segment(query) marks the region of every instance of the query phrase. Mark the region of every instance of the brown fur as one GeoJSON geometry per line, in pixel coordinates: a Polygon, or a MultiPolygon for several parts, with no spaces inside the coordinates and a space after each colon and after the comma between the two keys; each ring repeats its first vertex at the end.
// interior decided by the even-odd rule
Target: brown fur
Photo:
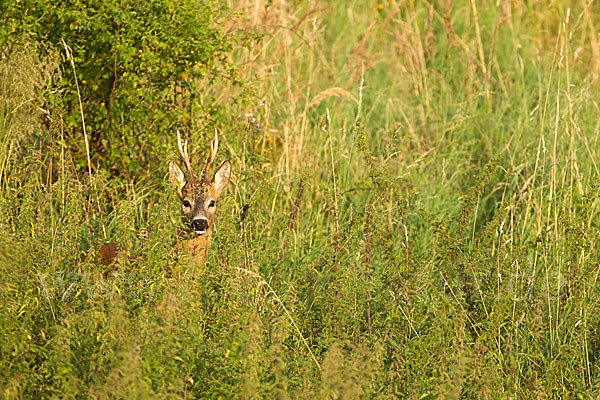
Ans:
{"type": "Polygon", "coordinates": [[[199,266],[203,266],[205,263],[207,254],[207,250],[210,243],[210,237],[213,229],[209,229],[206,234],[194,237],[193,238],[177,242],[176,248],[184,250],[189,258],[190,262],[195,265],[199,266]]]}

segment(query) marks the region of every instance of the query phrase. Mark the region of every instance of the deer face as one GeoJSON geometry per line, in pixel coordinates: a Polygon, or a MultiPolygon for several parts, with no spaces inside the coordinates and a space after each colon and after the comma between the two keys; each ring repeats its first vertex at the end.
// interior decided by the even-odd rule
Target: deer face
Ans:
{"type": "Polygon", "coordinates": [[[229,181],[231,168],[231,163],[227,160],[218,168],[212,180],[207,179],[210,171],[210,166],[215,157],[218,143],[215,135],[215,141],[211,143],[211,152],[199,180],[191,168],[187,154],[187,141],[183,146],[178,133],[178,146],[180,150],[180,155],[188,170],[188,175],[187,177],[175,162],[171,161],[169,167],[169,176],[172,183],[177,185],[178,189],[178,195],[181,201],[182,211],[184,222],[190,231],[197,235],[205,235],[210,229],[215,217],[217,202],[218,198],[229,181]]]}

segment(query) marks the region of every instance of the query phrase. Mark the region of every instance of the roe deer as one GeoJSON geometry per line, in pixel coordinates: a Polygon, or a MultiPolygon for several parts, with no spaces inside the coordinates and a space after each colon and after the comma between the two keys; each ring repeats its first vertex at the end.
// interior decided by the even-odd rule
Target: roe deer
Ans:
{"type": "MultiPolygon", "coordinates": [[[[177,247],[185,249],[192,262],[200,266],[204,264],[207,249],[212,231],[212,226],[215,219],[217,200],[230,179],[231,165],[230,161],[223,162],[216,172],[212,180],[209,179],[210,168],[216,156],[218,145],[218,138],[215,130],[215,139],[211,143],[210,152],[199,179],[192,169],[187,150],[187,141],[182,143],[179,132],[177,132],[177,141],[180,158],[187,172],[187,177],[175,162],[171,161],[169,165],[169,178],[172,184],[177,186],[178,195],[182,203],[183,219],[185,230],[179,233],[177,247]]],[[[112,265],[122,251],[117,243],[104,243],[98,251],[100,265],[108,266],[112,265]]],[[[127,258],[131,261],[138,260],[138,256],[129,254],[127,258]]],[[[84,254],[82,260],[86,259],[88,255],[84,254]]],[[[109,274],[112,269],[106,271],[105,275],[109,274]]]]}
{"type": "Polygon", "coordinates": [[[187,150],[187,140],[183,144],[178,130],[177,135],[177,143],[180,157],[187,173],[187,177],[174,160],[169,163],[169,178],[172,184],[177,186],[177,192],[182,204],[183,221],[186,229],[178,235],[178,247],[185,249],[191,260],[198,265],[203,265],[206,257],[206,253],[212,232],[212,227],[215,217],[218,199],[230,179],[231,167],[230,161],[224,161],[215,173],[212,181],[209,176],[211,166],[216,157],[218,146],[218,137],[215,129],[215,137],[211,144],[210,151],[199,178],[195,173],[190,162],[187,150]]]}

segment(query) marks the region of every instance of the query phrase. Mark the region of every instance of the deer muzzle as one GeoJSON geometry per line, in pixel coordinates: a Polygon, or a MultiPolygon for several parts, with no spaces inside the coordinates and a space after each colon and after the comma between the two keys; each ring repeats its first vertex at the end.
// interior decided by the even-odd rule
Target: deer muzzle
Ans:
{"type": "Polygon", "coordinates": [[[208,230],[209,224],[208,225],[208,220],[204,218],[197,218],[199,219],[194,219],[191,223],[191,227],[194,232],[195,233],[200,235],[204,234],[208,230]]]}

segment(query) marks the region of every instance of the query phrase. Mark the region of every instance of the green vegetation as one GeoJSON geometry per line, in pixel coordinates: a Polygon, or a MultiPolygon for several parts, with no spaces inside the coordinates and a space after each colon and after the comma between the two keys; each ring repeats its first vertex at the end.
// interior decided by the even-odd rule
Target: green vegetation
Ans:
{"type": "Polygon", "coordinates": [[[599,10],[589,2],[397,1],[233,1],[229,3],[156,0],[135,6],[112,0],[49,2],[29,0],[0,7],[0,146],[0,391],[2,398],[417,398],[600,398],[599,194],[600,112],[597,102],[600,69],[599,10]],[[205,268],[193,268],[174,247],[180,205],[167,181],[167,162],[177,156],[174,131],[179,128],[191,142],[190,157],[199,166],[217,126],[221,142],[217,163],[230,158],[234,176],[219,204],[219,218],[205,268]],[[103,242],[119,242],[124,251],[113,267],[101,266],[96,251],[103,242]]]}

